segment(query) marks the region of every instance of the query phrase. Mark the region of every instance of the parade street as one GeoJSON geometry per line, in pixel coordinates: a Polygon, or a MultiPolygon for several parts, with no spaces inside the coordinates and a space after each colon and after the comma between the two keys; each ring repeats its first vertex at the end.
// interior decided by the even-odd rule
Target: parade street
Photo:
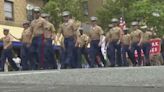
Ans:
{"type": "Polygon", "coordinates": [[[160,66],[152,66],[150,67],[134,67],[108,68],[104,68],[96,69],[98,68],[90,69],[77,69],[57,70],[52,70],[36,71],[12,72],[0,73],[0,91],[3,92],[163,92],[164,88],[164,67],[160,66]]]}

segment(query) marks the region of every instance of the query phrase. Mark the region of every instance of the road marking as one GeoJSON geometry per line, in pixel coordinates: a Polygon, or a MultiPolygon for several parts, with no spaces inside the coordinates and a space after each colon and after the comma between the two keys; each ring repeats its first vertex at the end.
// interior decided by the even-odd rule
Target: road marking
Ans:
{"type": "Polygon", "coordinates": [[[31,75],[40,74],[53,73],[60,73],[60,71],[30,71],[28,72],[15,72],[9,73],[11,72],[8,73],[4,73],[0,74],[0,77],[13,76],[26,75],[31,75]]]}

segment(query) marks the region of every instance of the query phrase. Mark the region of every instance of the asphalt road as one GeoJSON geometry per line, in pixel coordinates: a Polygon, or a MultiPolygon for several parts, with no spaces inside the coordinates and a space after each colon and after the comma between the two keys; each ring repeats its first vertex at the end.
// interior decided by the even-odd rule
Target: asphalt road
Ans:
{"type": "Polygon", "coordinates": [[[160,66],[151,67],[129,67],[115,68],[87,69],[57,70],[36,71],[16,72],[0,73],[0,92],[164,92],[164,67],[160,66]]]}

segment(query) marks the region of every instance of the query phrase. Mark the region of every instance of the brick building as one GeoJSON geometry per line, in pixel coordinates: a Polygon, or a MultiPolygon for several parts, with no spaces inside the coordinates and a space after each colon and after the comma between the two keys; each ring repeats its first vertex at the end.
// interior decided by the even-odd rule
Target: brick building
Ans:
{"type": "MultiPolygon", "coordinates": [[[[9,29],[11,34],[18,38],[20,38],[23,30],[22,26],[22,22],[23,22],[28,19],[29,20],[31,20],[32,16],[31,17],[32,12],[32,8],[37,6],[42,7],[44,6],[45,2],[45,1],[49,1],[47,0],[0,0],[0,31],[0,38],[3,37],[3,29],[5,28],[9,29]]],[[[103,5],[104,1],[105,0],[84,0],[84,13],[87,15],[91,16],[95,15],[96,11],[103,5]]],[[[15,45],[17,49],[17,46],[20,47],[20,43],[15,39],[13,37],[13,42],[15,48],[15,45]]],[[[1,53],[2,46],[2,42],[0,42],[0,51],[1,53]]],[[[19,54],[19,50],[15,50],[18,52],[19,54]]]]}
{"type": "MultiPolygon", "coordinates": [[[[0,0],[0,7],[3,7],[1,8],[0,9],[0,25],[18,26],[21,26],[22,22],[27,19],[30,19],[31,16],[28,16],[31,14],[31,10],[30,9],[36,6],[43,7],[44,5],[44,1],[46,0],[0,0]]],[[[91,16],[95,15],[97,10],[104,4],[105,0],[84,0],[84,11],[86,14],[87,15],[91,16]]]]}
{"type": "MultiPolygon", "coordinates": [[[[0,37],[1,39],[4,35],[3,34],[3,29],[6,28],[10,30],[10,34],[14,35],[15,37],[20,38],[21,36],[21,34],[23,30],[22,26],[22,22],[23,22],[28,19],[31,18],[31,15],[30,15],[32,11],[31,9],[34,7],[38,6],[39,7],[43,7],[44,5],[44,4],[43,0],[0,0],[0,8],[1,6],[0,11],[0,37]]],[[[17,41],[17,40],[13,38],[13,47],[15,52],[19,55],[20,51],[20,49],[21,43],[17,41]]],[[[3,43],[1,41],[0,43],[0,53],[1,55],[2,47],[3,43]]]]}
{"type": "Polygon", "coordinates": [[[0,7],[3,7],[1,8],[0,9],[0,24],[14,26],[21,26],[21,23],[25,20],[27,19],[27,11],[28,11],[27,9],[30,5],[31,7],[35,6],[39,6],[42,7],[44,4],[42,0],[0,0],[0,7]]]}
{"type": "MultiPolygon", "coordinates": [[[[22,30],[21,25],[22,27],[22,22],[28,19],[29,20],[33,19],[32,18],[32,13],[31,9],[36,6],[43,7],[45,3],[43,2],[47,0],[0,0],[0,8],[1,6],[0,11],[0,38],[3,34],[2,32],[3,28],[7,28],[11,30],[12,34],[18,36],[19,38],[21,34],[20,34],[22,30]]],[[[87,15],[91,16],[95,15],[97,10],[103,5],[105,0],[84,0],[84,13],[87,15]]]]}
{"type": "Polygon", "coordinates": [[[21,26],[22,26],[22,22],[23,22],[28,19],[31,18],[31,15],[30,15],[32,11],[31,9],[34,7],[38,6],[39,7],[43,7],[44,5],[44,4],[43,0],[0,0],[0,8],[1,6],[0,11],[0,39],[3,35],[3,29],[5,28],[9,29],[11,34],[19,38],[21,36],[22,30],[23,30],[21,26]]]}

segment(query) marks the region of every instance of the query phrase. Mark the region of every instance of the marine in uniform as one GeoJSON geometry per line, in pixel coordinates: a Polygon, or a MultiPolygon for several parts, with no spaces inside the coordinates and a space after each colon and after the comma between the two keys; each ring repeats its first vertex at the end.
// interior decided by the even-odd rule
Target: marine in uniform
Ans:
{"type": "Polygon", "coordinates": [[[121,40],[122,52],[122,60],[123,66],[128,66],[127,56],[128,54],[129,59],[134,63],[135,62],[131,54],[132,54],[130,50],[131,40],[131,38],[129,32],[128,33],[129,29],[127,28],[124,29],[124,34],[121,40]]]}
{"type": "Polygon", "coordinates": [[[118,66],[122,66],[121,53],[121,39],[123,34],[122,33],[121,29],[118,25],[118,19],[114,18],[111,20],[111,21],[113,25],[113,26],[108,32],[106,38],[108,41],[107,53],[110,61],[111,63],[111,67],[115,67],[116,63],[117,63],[118,66]],[[116,58],[115,53],[116,54],[117,54],[117,61],[116,58]],[[117,53],[116,52],[117,50],[117,53]]]}
{"type": "Polygon", "coordinates": [[[135,62],[133,62],[134,67],[137,63],[138,60],[138,65],[141,65],[141,45],[143,37],[143,33],[138,27],[139,25],[137,21],[135,21],[131,23],[132,27],[131,34],[130,32],[131,40],[131,51],[132,55],[134,58],[135,62]],[[135,59],[135,49],[137,51],[138,57],[139,58],[135,59]]]}
{"type": "Polygon", "coordinates": [[[64,68],[76,68],[76,63],[74,55],[75,50],[76,34],[77,29],[75,27],[75,20],[70,18],[70,12],[68,11],[64,11],[62,14],[64,22],[64,24],[63,22],[60,26],[59,33],[63,35],[64,37],[64,59],[61,65],[62,70],[64,68]]]}
{"type": "Polygon", "coordinates": [[[33,64],[31,56],[31,46],[32,36],[32,32],[30,30],[30,22],[29,21],[25,21],[23,24],[23,26],[24,30],[23,30],[21,38],[19,39],[22,43],[21,52],[21,62],[22,68],[23,70],[27,70],[32,69],[34,64],[33,64]]]}
{"type": "Polygon", "coordinates": [[[143,37],[141,46],[143,51],[145,60],[143,61],[145,61],[144,64],[144,65],[149,66],[150,66],[150,56],[151,44],[150,40],[153,34],[151,33],[153,32],[148,31],[148,29],[146,25],[144,26],[141,27],[141,28],[143,32],[143,37]]]}
{"type": "Polygon", "coordinates": [[[4,71],[4,66],[7,58],[8,60],[8,61],[14,70],[17,70],[15,71],[19,70],[19,69],[16,64],[12,59],[13,58],[12,47],[12,39],[9,33],[9,29],[4,29],[3,32],[5,36],[2,38],[0,39],[3,40],[3,49],[1,57],[0,61],[1,59],[1,71],[4,71]]]}
{"type": "Polygon", "coordinates": [[[32,33],[32,46],[31,44],[32,50],[33,62],[37,63],[36,64],[35,67],[36,65],[35,69],[43,69],[44,67],[44,32],[46,29],[47,23],[48,22],[39,15],[41,15],[40,10],[40,8],[39,7],[35,7],[33,10],[34,15],[34,19],[31,23],[31,27],[30,28],[32,29],[30,29],[32,33]]]}
{"type": "Polygon", "coordinates": [[[45,19],[47,23],[46,22],[47,26],[46,24],[46,30],[44,32],[44,40],[45,44],[44,49],[44,58],[45,62],[44,65],[45,69],[57,69],[57,65],[54,55],[55,54],[54,51],[52,42],[55,37],[55,33],[56,31],[53,24],[49,22],[49,17],[50,15],[46,13],[42,13],[44,14],[41,14],[42,18],[44,18],[45,19]]]}
{"type": "Polygon", "coordinates": [[[105,61],[101,51],[101,46],[100,41],[101,37],[103,34],[104,33],[101,27],[97,25],[96,20],[97,22],[97,17],[93,16],[89,19],[91,19],[91,30],[89,31],[90,45],[90,52],[89,53],[91,65],[92,69],[95,65],[95,63],[97,59],[96,57],[98,56],[103,64],[104,64],[105,67],[106,65],[106,61],[105,61]]]}
{"type": "Polygon", "coordinates": [[[89,39],[89,37],[83,32],[83,28],[79,28],[77,32],[77,37],[76,44],[77,50],[77,54],[78,58],[77,56],[78,60],[78,67],[81,68],[82,66],[81,67],[82,61],[82,56],[83,54],[86,60],[89,65],[90,66],[91,66],[90,63],[88,55],[88,51],[87,47],[89,39]]]}

